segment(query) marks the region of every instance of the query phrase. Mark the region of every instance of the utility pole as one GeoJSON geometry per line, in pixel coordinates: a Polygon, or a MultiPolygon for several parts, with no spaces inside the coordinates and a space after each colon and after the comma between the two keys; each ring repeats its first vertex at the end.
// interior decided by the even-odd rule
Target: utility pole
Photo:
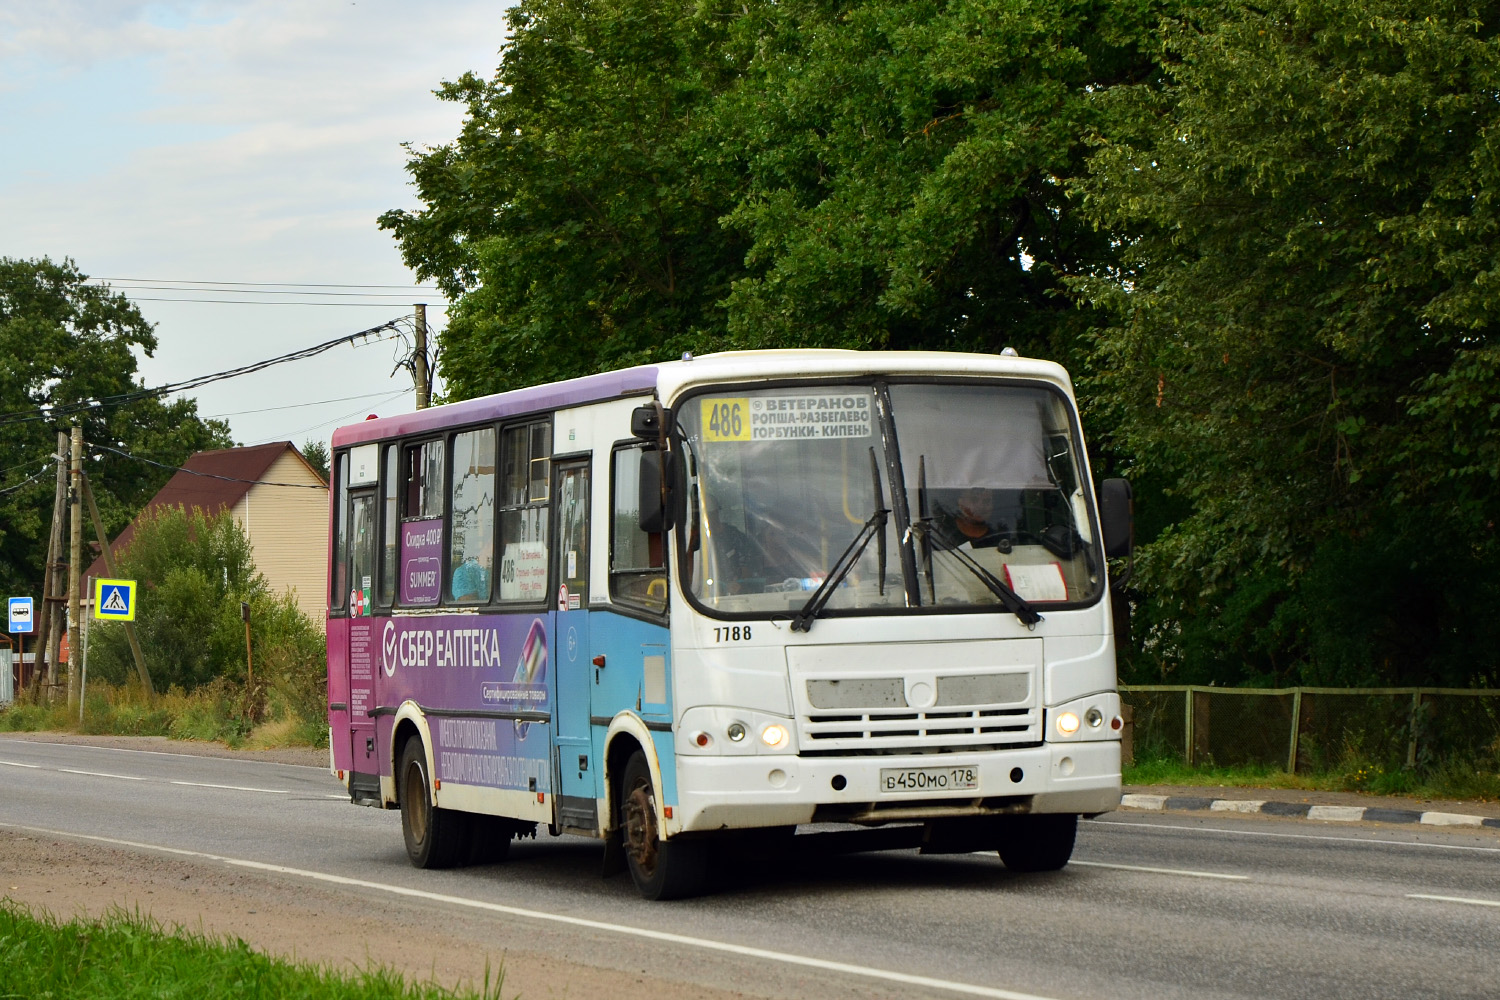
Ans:
{"type": "Polygon", "coordinates": [[[57,447],[54,457],[56,465],[56,484],[53,515],[43,582],[43,596],[35,642],[31,695],[34,703],[39,702],[44,682],[50,699],[52,685],[55,681],[55,670],[57,647],[53,637],[60,620],[54,613],[54,605],[62,588],[58,573],[62,542],[62,524],[66,510],[65,502],[67,485],[67,433],[59,431],[57,435],[57,447]]]}
{"type": "MultiPolygon", "coordinates": [[[[88,504],[90,514],[99,542],[106,571],[111,579],[118,576],[109,541],[104,531],[102,521],[87,475],[83,473],[81,477],[84,496],[88,504]]],[[[136,665],[138,674],[148,697],[153,693],[151,680],[135,630],[133,622],[128,620],[123,623],[136,665]]]]}
{"type": "Polygon", "coordinates": [[[414,356],[414,374],[416,386],[416,409],[426,409],[430,404],[431,391],[430,386],[430,372],[428,367],[426,303],[415,303],[414,308],[415,313],[414,330],[415,347],[414,356]]]}
{"type": "Polygon", "coordinates": [[[71,712],[78,709],[82,695],[80,661],[82,654],[81,630],[80,579],[82,548],[82,484],[81,480],[83,444],[82,427],[75,423],[71,430],[69,515],[70,537],[68,580],[68,616],[69,634],[68,707],[71,712]]]}

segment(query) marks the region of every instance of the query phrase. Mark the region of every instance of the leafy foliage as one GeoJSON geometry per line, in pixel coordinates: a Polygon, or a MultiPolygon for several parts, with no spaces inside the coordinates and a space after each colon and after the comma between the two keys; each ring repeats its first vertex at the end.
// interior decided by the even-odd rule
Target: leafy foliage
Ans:
{"type": "Polygon", "coordinates": [[[1234,680],[1258,673],[1322,683],[1462,683],[1476,676],[1496,683],[1494,605],[1500,470],[1500,398],[1494,325],[1500,314],[1500,234],[1494,197],[1500,189],[1500,44],[1497,5],[1469,2],[1280,0],[1258,8],[1217,9],[1170,23],[1164,42],[1165,87],[1118,88],[1109,97],[1122,122],[1115,139],[1101,139],[1090,178],[1078,188],[1102,225],[1139,231],[1113,270],[1076,286],[1122,319],[1097,342],[1095,386],[1111,404],[1117,446],[1188,505],[1140,557],[1149,653],[1159,670],[1198,680],[1234,680]]]}
{"type": "Polygon", "coordinates": [[[1152,76],[1154,65],[1147,51],[1157,3],[976,0],[823,3],[797,0],[756,6],[736,27],[755,53],[739,86],[717,103],[711,129],[718,149],[742,162],[750,184],[725,222],[751,239],[746,271],[727,303],[729,328],[741,345],[998,351],[1006,346],[1068,362],[1080,359],[1077,341],[1092,319],[1060,294],[1059,276],[1110,260],[1112,237],[1082,218],[1066,197],[1066,181],[1083,170],[1087,136],[1103,127],[1098,93],[1120,82],[1152,76]]]}
{"type": "Polygon", "coordinates": [[[1499,682],[1496,562],[1500,559],[1500,354],[1493,335],[1500,293],[1495,192],[1500,178],[1498,4],[1481,0],[1277,0],[1257,8],[1192,0],[702,0],[528,0],[510,12],[512,35],[493,81],[467,74],[438,92],[468,109],[456,142],[414,154],[409,166],[424,208],[382,216],[409,264],[456,299],[442,361],[453,398],[697,351],[734,347],[1017,349],[1064,362],[1079,380],[1098,473],[1128,472],[1137,485],[1140,549],[1126,674],[1138,680],[1354,684],[1499,682]]]}
{"type": "Polygon", "coordinates": [[[330,460],[328,444],[321,440],[308,439],[304,444],[300,453],[322,478],[325,484],[330,482],[330,460]]]}
{"type": "Polygon", "coordinates": [[[710,99],[732,81],[733,62],[723,50],[727,14],[737,2],[693,4],[668,0],[530,0],[509,12],[512,34],[495,80],[487,82],[470,73],[438,90],[440,98],[465,104],[469,113],[457,143],[415,154],[409,167],[426,208],[420,212],[388,211],[379,223],[396,234],[408,265],[457,300],[444,335],[440,365],[452,399],[647,361],[716,342],[725,324],[718,301],[726,294],[744,248],[717,226],[738,180],[732,171],[699,162],[692,125],[710,99]]]}
{"type": "MultiPolygon", "coordinates": [[[[119,573],[140,583],[136,628],[154,686],[161,690],[174,685],[190,691],[221,677],[243,682],[247,672],[245,634],[241,613],[242,601],[251,607],[251,650],[263,681],[268,665],[274,672],[320,675],[326,646],[321,629],[300,611],[289,593],[272,594],[264,577],[254,567],[249,542],[240,525],[229,515],[211,517],[196,509],[190,513],[178,508],[160,508],[141,514],[128,547],[118,556],[119,573]]],[[[91,639],[90,671],[109,683],[124,683],[135,668],[123,625],[104,622],[91,639]]]]}
{"type": "MultiPolygon", "coordinates": [[[[68,426],[49,417],[47,409],[138,390],[136,350],[150,357],[157,344],[150,325],[124,296],[89,282],[71,261],[0,259],[0,370],[0,450],[7,456],[0,470],[0,584],[11,594],[40,594],[50,525],[55,478],[43,465],[56,450],[56,433],[68,426]]],[[[81,419],[86,441],[105,442],[143,458],[176,467],[195,451],[230,446],[229,429],[223,422],[199,420],[194,401],[145,398],[123,405],[91,409],[81,419]]],[[[90,478],[108,532],[118,532],[164,483],[170,471],[113,456],[89,467],[90,478]]]]}

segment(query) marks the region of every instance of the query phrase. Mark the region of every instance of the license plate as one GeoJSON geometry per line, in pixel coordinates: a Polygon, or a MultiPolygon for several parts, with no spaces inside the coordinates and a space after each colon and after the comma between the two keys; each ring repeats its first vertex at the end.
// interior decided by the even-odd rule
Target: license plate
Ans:
{"type": "Polygon", "coordinates": [[[959,790],[974,790],[978,788],[978,767],[948,767],[944,768],[881,768],[879,776],[880,790],[890,793],[921,792],[943,792],[959,790]]]}

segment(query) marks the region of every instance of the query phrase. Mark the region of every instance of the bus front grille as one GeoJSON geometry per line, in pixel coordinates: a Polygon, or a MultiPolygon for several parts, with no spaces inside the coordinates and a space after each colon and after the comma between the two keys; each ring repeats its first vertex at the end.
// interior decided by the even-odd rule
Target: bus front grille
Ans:
{"type": "Polygon", "coordinates": [[[1033,743],[1040,740],[1040,711],[1035,708],[974,708],[960,711],[946,705],[942,710],[897,712],[883,711],[860,712],[810,713],[800,719],[801,749],[806,754],[848,753],[957,752],[1033,743]]]}

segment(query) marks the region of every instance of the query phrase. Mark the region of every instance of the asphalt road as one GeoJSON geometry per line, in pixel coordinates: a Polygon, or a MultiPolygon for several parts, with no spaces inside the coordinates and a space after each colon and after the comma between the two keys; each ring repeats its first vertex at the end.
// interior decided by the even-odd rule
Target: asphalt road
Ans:
{"type": "Polygon", "coordinates": [[[600,880],[598,843],[545,836],[517,844],[506,864],[448,872],[419,872],[404,859],[398,814],[351,806],[325,770],[287,765],[0,740],[0,829],[95,839],[91,843],[216,866],[232,865],[378,902],[395,898],[432,918],[492,921],[496,936],[523,935],[529,948],[570,960],[631,967],[702,986],[767,996],[1190,997],[1500,997],[1500,837],[1492,832],[1275,821],[1264,817],[1113,814],[1082,825],[1073,864],[1062,873],[1013,875],[994,856],[924,857],[908,851],[828,856],[793,843],[781,852],[733,858],[716,895],[677,903],[645,903],[624,876],[600,880]]]}

